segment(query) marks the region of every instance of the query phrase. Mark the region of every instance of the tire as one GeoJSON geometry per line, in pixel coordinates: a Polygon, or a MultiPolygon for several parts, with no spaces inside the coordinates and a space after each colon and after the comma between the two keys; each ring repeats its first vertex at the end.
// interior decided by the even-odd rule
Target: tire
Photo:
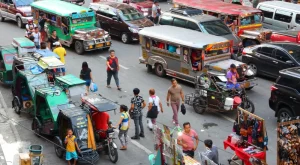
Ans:
{"type": "Polygon", "coordinates": [[[130,42],[130,38],[128,34],[126,33],[122,33],[121,38],[121,39],[124,44],[128,44],[130,42]]]}
{"type": "Polygon", "coordinates": [[[107,51],[111,48],[109,47],[105,48],[103,48],[103,51],[107,51]]]}
{"type": "Polygon", "coordinates": [[[245,102],[242,102],[241,107],[251,113],[254,113],[255,111],[255,107],[253,102],[247,98],[245,102]]]}
{"type": "Polygon", "coordinates": [[[61,145],[57,138],[58,138],[60,137],[55,137],[54,144],[55,142],[54,148],[56,156],[60,158],[63,158],[64,152],[65,151],[61,148],[63,147],[62,144],[61,145]]]}
{"type": "Polygon", "coordinates": [[[112,143],[111,145],[110,143],[109,147],[111,148],[108,149],[108,153],[109,159],[110,159],[112,163],[116,163],[118,160],[118,152],[117,148],[114,148],[112,143]]]}
{"type": "Polygon", "coordinates": [[[4,22],[5,20],[5,18],[1,16],[3,15],[1,13],[0,15],[0,22],[4,22]]]}
{"type": "Polygon", "coordinates": [[[278,121],[282,121],[281,120],[286,118],[293,117],[294,116],[291,110],[287,108],[283,107],[284,108],[280,108],[277,114],[278,121]]]}
{"type": "Polygon", "coordinates": [[[162,64],[156,64],[155,67],[155,74],[160,77],[163,77],[167,74],[166,73],[164,69],[162,64]]]}
{"type": "Polygon", "coordinates": [[[253,63],[249,63],[248,66],[253,72],[253,75],[254,77],[258,75],[258,67],[253,63]]]}
{"type": "Polygon", "coordinates": [[[19,17],[17,17],[17,21],[16,19],[18,27],[20,28],[24,28],[24,25],[21,18],[19,17]]]}
{"type": "Polygon", "coordinates": [[[202,114],[206,111],[206,104],[204,100],[200,98],[195,98],[193,102],[193,107],[195,112],[199,114],[202,114]],[[204,104],[205,106],[205,107],[203,106],[204,104]]]}
{"type": "Polygon", "coordinates": [[[152,66],[151,65],[147,65],[147,72],[150,72],[148,73],[152,72],[152,66]]]}
{"type": "Polygon", "coordinates": [[[77,40],[77,42],[76,40],[74,47],[75,45],[75,50],[77,54],[82,55],[84,52],[84,46],[82,41],[77,40]]]}
{"type": "Polygon", "coordinates": [[[20,116],[21,110],[21,106],[19,98],[16,96],[13,98],[12,105],[13,109],[14,108],[15,113],[19,114],[20,116]]]}

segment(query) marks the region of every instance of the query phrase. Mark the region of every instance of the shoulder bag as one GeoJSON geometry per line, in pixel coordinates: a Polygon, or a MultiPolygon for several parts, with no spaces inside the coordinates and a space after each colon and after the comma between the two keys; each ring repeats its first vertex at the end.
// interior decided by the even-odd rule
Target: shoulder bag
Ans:
{"type": "Polygon", "coordinates": [[[156,99],[152,98],[153,100],[151,109],[147,112],[147,118],[153,119],[157,118],[158,112],[158,108],[156,104],[155,106],[155,100],[156,99]]]}

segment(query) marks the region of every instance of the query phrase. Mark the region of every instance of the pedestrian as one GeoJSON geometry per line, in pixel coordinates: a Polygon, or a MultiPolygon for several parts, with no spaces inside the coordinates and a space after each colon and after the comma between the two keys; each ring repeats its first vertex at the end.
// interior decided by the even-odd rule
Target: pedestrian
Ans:
{"type": "Polygon", "coordinates": [[[40,49],[41,37],[41,35],[37,26],[36,28],[35,26],[34,31],[32,34],[32,35],[34,38],[34,42],[37,49],[40,49]]]}
{"type": "Polygon", "coordinates": [[[142,109],[146,106],[146,102],[144,101],[143,97],[139,95],[140,91],[138,88],[134,88],[133,91],[134,96],[131,100],[131,105],[130,112],[132,113],[133,121],[134,119],[135,129],[135,136],[131,137],[131,139],[140,139],[140,137],[145,137],[144,134],[144,129],[142,120],[143,116],[142,109]]]}
{"type": "MultiPolygon", "coordinates": [[[[64,64],[65,64],[65,60],[66,52],[65,48],[63,48],[59,42],[56,42],[54,43],[55,47],[53,51],[55,53],[60,57],[60,61],[64,64]]],[[[61,73],[62,71],[63,77],[65,74],[65,68],[63,67],[64,68],[60,68],[61,73]]]]}
{"type": "Polygon", "coordinates": [[[67,136],[65,137],[66,151],[66,160],[68,161],[68,165],[71,165],[71,159],[74,159],[74,165],[76,165],[76,161],[78,158],[76,150],[77,147],[78,152],[81,152],[79,146],[78,148],[77,140],[76,136],[73,135],[73,131],[71,129],[67,129],[67,136]]]}
{"type": "Polygon", "coordinates": [[[50,37],[48,39],[48,48],[51,50],[53,50],[53,48],[54,44],[53,46],[54,43],[59,41],[59,39],[57,35],[56,30],[53,30],[50,37]]]}
{"type": "Polygon", "coordinates": [[[82,65],[82,69],[80,73],[80,78],[84,80],[85,82],[86,80],[86,95],[88,95],[90,86],[91,84],[91,82],[93,82],[92,72],[90,68],[89,69],[88,64],[87,62],[83,62],[82,65]]]}
{"type": "Polygon", "coordinates": [[[173,78],[171,81],[172,84],[171,87],[169,87],[167,95],[167,106],[169,106],[171,105],[173,112],[173,118],[172,122],[177,126],[179,126],[178,118],[178,114],[180,106],[180,98],[182,101],[182,105],[184,102],[184,94],[182,88],[177,82],[177,80],[173,78]]]}
{"type": "MultiPolygon", "coordinates": [[[[163,109],[162,104],[158,96],[155,95],[155,89],[151,88],[149,91],[149,95],[150,95],[148,102],[148,111],[149,113],[150,109],[151,111],[153,106],[157,106],[157,112],[158,114],[156,115],[160,114],[158,113],[161,112],[163,113],[163,109]]],[[[158,118],[151,118],[151,121],[153,125],[156,125],[156,119],[158,118]]],[[[152,128],[149,129],[152,130],[152,128]]]]}
{"type": "Polygon", "coordinates": [[[34,28],[37,26],[34,24],[32,19],[29,19],[27,23],[25,29],[26,27],[26,31],[34,32],[34,28]]]}
{"type": "Polygon", "coordinates": [[[206,148],[206,152],[204,152],[204,155],[215,163],[218,164],[219,164],[218,149],[216,146],[213,146],[213,143],[211,139],[206,139],[204,142],[204,144],[206,148]]]}
{"type": "Polygon", "coordinates": [[[40,15],[40,19],[38,25],[39,29],[41,33],[42,39],[42,41],[45,41],[47,37],[47,34],[44,27],[45,27],[45,23],[50,21],[46,16],[46,14],[42,13],[40,15]]]}
{"type": "Polygon", "coordinates": [[[46,50],[47,49],[47,45],[46,42],[41,42],[40,47],[41,50],[46,50]]]}
{"type": "Polygon", "coordinates": [[[152,16],[151,14],[152,18],[152,22],[153,21],[155,25],[156,23],[157,25],[158,21],[160,14],[161,9],[160,9],[159,5],[158,0],[154,0],[152,7],[152,16]]]}
{"type": "Polygon", "coordinates": [[[107,58],[107,64],[106,62],[107,66],[107,88],[111,88],[110,84],[111,80],[112,75],[113,76],[115,80],[116,86],[117,84],[117,89],[120,90],[122,89],[120,87],[119,84],[118,72],[120,67],[119,66],[118,58],[115,55],[115,51],[113,50],[108,51],[110,52],[110,56],[108,57],[107,58]]]}
{"type": "Polygon", "coordinates": [[[197,133],[192,128],[191,130],[191,126],[189,122],[185,122],[183,125],[184,131],[183,130],[182,135],[178,136],[177,140],[177,144],[181,146],[182,146],[183,152],[185,154],[193,158],[194,158],[194,152],[197,148],[198,147],[199,139],[197,133]],[[195,143],[196,141],[196,145],[195,143]]]}
{"type": "Polygon", "coordinates": [[[121,144],[123,146],[119,149],[122,150],[127,150],[127,146],[128,142],[127,137],[128,130],[130,127],[130,118],[128,112],[128,107],[124,105],[121,105],[120,108],[121,117],[118,124],[117,125],[119,128],[119,132],[118,136],[121,144]],[[124,136],[124,142],[122,138],[122,137],[124,136]]]}

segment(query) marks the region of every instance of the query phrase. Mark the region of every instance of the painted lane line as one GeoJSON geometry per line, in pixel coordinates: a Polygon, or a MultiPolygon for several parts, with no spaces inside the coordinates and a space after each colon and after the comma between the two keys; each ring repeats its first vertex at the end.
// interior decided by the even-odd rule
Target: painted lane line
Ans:
{"type": "Polygon", "coordinates": [[[235,120],[225,115],[215,112],[212,112],[223,118],[233,123],[235,122],[235,120]]]}
{"type": "MultiPolygon", "coordinates": [[[[130,69],[120,64],[120,67],[126,70],[130,69]]],[[[103,56],[98,56],[101,58],[105,60],[107,60],[107,58],[103,56]]]]}

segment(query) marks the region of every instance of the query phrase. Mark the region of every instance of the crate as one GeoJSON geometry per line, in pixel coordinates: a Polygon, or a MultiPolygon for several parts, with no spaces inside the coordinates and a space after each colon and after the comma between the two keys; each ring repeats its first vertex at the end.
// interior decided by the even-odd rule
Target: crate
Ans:
{"type": "Polygon", "coordinates": [[[33,154],[37,155],[41,154],[43,150],[43,146],[41,145],[31,145],[29,148],[29,152],[33,154]]]}

